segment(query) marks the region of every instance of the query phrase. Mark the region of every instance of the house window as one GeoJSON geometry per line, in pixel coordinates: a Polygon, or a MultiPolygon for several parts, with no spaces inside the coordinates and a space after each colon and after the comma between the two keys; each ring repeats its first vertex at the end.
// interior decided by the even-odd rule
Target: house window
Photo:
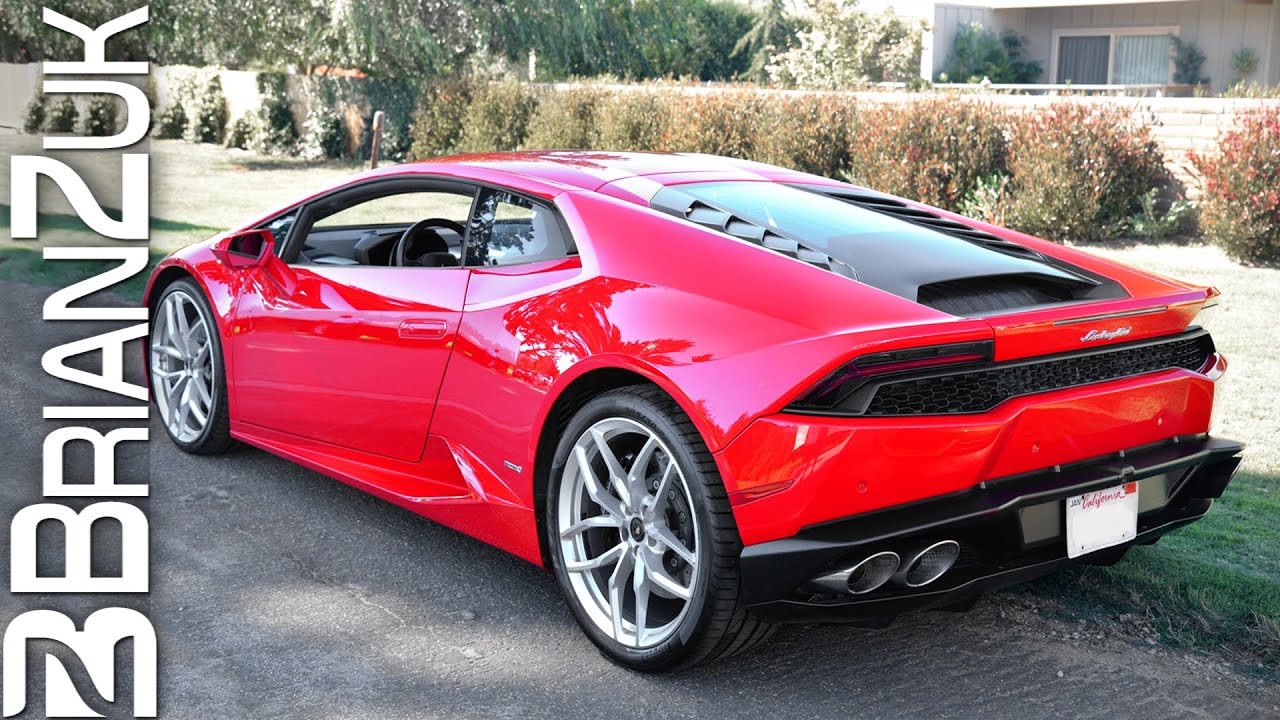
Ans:
{"type": "Polygon", "coordinates": [[[1057,33],[1055,79],[1057,83],[1088,84],[1164,84],[1169,82],[1171,70],[1171,36],[1177,28],[1114,29],[1112,30],[1074,30],[1057,33]]]}

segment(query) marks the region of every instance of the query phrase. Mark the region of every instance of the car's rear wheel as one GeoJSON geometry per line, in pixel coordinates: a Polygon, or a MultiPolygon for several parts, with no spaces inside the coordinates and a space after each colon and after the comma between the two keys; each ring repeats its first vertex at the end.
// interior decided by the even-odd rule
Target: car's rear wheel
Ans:
{"type": "Polygon", "coordinates": [[[630,668],[661,672],[744,650],[769,636],[769,627],[749,617],[740,601],[739,555],[741,544],[715,463],[691,421],[665,393],[653,386],[631,386],[600,395],[575,414],[561,437],[549,480],[547,500],[547,540],[554,571],[579,623],[606,656],[630,668]]]}
{"type": "Polygon", "coordinates": [[[224,364],[219,335],[212,313],[202,291],[192,281],[184,279],[173,282],[164,290],[154,308],[149,345],[149,370],[153,398],[167,433],[179,449],[196,454],[212,454],[226,451],[236,444],[230,435],[224,364]]]}

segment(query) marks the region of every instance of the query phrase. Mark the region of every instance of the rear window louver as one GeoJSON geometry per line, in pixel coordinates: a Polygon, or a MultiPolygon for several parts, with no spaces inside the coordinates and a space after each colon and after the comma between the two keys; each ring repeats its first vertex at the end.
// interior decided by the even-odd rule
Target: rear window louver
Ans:
{"type": "Polygon", "coordinates": [[[728,234],[732,236],[801,261],[844,276],[856,279],[857,275],[853,268],[826,254],[762,226],[702,202],[672,188],[666,188],[653,198],[652,204],[656,209],[684,218],[701,226],[728,234]]]}
{"type": "Polygon", "coordinates": [[[893,199],[867,194],[839,192],[827,194],[833,197],[866,209],[890,216],[980,245],[986,248],[1013,256],[1043,262],[1047,260],[1046,256],[1032,249],[1003,239],[959,222],[953,221],[926,210],[914,207],[893,199]]]}

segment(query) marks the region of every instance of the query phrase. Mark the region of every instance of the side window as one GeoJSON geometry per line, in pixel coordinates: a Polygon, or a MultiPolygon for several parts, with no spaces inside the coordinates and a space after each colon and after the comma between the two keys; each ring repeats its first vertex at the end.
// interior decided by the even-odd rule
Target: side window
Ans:
{"type": "Polygon", "coordinates": [[[289,232],[297,217],[297,211],[293,210],[283,215],[277,217],[267,223],[263,227],[271,232],[274,239],[275,251],[277,255],[281,253],[289,232]]]}
{"type": "Polygon", "coordinates": [[[429,192],[407,192],[375,198],[339,210],[316,221],[312,231],[354,226],[363,227],[385,225],[407,226],[427,218],[442,218],[457,221],[467,216],[471,208],[471,195],[458,193],[433,191],[429,192]]]}
{"type": "Polygon", "coordinates": [[[466,266],[501,266],[555,259],[568,255],[568,246],[558,221],[551,209],[511,193],[495,190],[482,190],[475,215],[471,219],[466,262],[466,266]]]}
{"type": "Polygon", "coordinates": [[[360,189],[317,202],[303,217],[295,232],[301,242],[296,259],[297,263],[317,265],[350,265],[388,267],[459,267],[465,233],[475,191],[461,189],[407,189],[405,184],[360,189]]]}

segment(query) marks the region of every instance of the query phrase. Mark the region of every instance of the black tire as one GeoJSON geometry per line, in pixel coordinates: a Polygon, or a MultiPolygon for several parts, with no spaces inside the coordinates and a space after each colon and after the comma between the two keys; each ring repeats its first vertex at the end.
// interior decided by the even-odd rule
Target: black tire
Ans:
{"type": "MultiPolygon", "coordinates": [[[[148,339],[149,351],[158,336],[161,324],[157,314],[171,295],[181,293],[192,300],[194,307],[206,324],[209,331],[212,389],[212,405],[207,415],[208,419],[199,435],[186,439],[178,437],[164,420],[156,396],[157,379],[149,370],[151,395],[166,432],[177,447],[185,452],[198,455],[208,455],[224,453],[235,449],[240,444],[231,437],[225,372],[224,357],[215,316],[202,290],[193,279],[183,278],[174,281],[164,289],[151,308],[151,333],[148,339]]],[[[148,352],[148,364],[152,363],[151,352],[148,352]]]]}
{"type": "Polygon", "coordinates": [[[771,636],[773,627],[749,615],[742,601],[739,561],[742,544],[715,462],[691,420],[667,394],[653,385],[636,385],[609,391],[591,400],[572,417],[561,437],[550,472],[546,508],[546,540],[554,574],[580,626],[606,657],[627,668],[647,672],[663,672],[684,668],[748,650],[771,636]],[[571,586],[559,535],[560,495],[566,466],[579,438],[598,422],[613,418],[627,419],[643,425],[663,443],[683,475],[700,533],[696,549],[697,577],[683,618],[672,635],[657,645],[638,649],[622,644],[595,624],[571,586]]]}

